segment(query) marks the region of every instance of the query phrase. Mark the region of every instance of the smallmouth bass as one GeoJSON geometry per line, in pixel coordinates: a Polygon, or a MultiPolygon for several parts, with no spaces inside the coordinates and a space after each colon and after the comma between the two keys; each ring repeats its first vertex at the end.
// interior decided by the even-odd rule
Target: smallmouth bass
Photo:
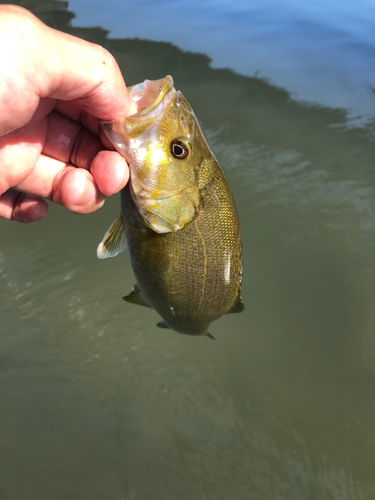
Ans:
{"type": "Polygon", "coordinates": [[[186,334],[212,336],[207,330],[211,322],[228,313],[241,312],[244,308],[241,296],[242,270],[242,247],[238,215],[229,186],[191,107],[180,91],[175,90],[172,76],[160,80],[143,82],[128,89],[138,108],[138,113],[119,120],[101,122],[102,128],[119,153],[125,157],[130,167],[130,180],[121,193],[121,214],[108,230],[98,248],[97,254],[99,258],[113,257],[128,246],[130,259],[136,282],[131,293],[124,298],[127,302],[154,308],[163,319],[157,326],[186,334]]]}

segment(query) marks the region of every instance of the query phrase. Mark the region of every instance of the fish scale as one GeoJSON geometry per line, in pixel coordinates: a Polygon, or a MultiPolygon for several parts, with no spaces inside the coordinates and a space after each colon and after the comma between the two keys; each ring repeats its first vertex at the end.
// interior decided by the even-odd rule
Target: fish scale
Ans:
{"type": "MultiPolygon", "coordinates": [[[[98,257],[109,256],[118,252],[119,240],[125,232],[130,259],[136,282],[132,292],[124,298],[128,302],[154,308],[164,320],[159,326],[171,328],[180,333],[211,336],[207,329],[212,322],[227,313],[240,312],[244,309],[241,294],[242,270],[242,249],[239,220],[231,191],[222,170],[210,148],[192,109],[180,92],[173,89],[174,93],[165,106],[159,94],[156,105],[161,108],[159,115],[151,105],[143,111],[137,123],[137,114],[131,117],[131,139],[127,138],[125,117],[123,124],[105,122],[103,127],[112,142],[129,162],[131,171],[129,184],[121,191],[121,217],[107,233],[98,250],[98,257]],[[186,159],[172,158],[172,143],[178,140],[177,152],[186,152],[186,159]],[[193,213],[184,211],[184,202],[196,207],[193,213]],[[137,148],[132,148],[136,129],[137,148]],[[148,183],[154,187],[147,195],[148,183]],[[155,117],[155,123],[150,119],[149,112],[155,117]],[[146,119],[143,131],[141,121],[146,119]],[[171,188],[174,178],[178,181],[171,188]],[[168,190],[174,188],[170,197],[168,190]],[[187,193],[185,197],[181,198],[181,193],[187,193]],[[140,153],[139,147],[145,147],[140,153]]],[[[170,80],[162,80],[151,84],[160,84],[160,92],[170,93],[170,80]]],[[[143,86],[147,89],[146,81],[143,86]]]]}

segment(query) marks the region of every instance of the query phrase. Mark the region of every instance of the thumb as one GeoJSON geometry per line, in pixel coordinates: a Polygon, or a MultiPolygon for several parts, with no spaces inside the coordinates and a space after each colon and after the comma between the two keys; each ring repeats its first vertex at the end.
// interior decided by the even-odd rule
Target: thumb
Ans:
{"type": "Polygon", "coordinates": [[[48,27],[26,9],[12,5],[2,5],[0,9],[0,46],[8,48],[0,53],[0,64],[4,78],[0,85],[0,107],[2,111],[0,130],[0,136],[28,122],[37,108],[41,97],[50,97],[67,101],[76,101],[82,109],[101,119],[114,119],[136,112],[136,106],[130,97],[120,70],[114,58],[107,50],[100,46],[48,27]]]}

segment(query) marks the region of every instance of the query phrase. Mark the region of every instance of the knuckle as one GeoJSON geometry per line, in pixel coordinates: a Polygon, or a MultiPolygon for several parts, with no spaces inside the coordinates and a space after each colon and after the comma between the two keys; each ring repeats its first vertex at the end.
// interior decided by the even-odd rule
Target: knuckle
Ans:
{"type": "Polygon", "coordinates": [[[71,153],[70,160],[72,164],[80,168],[87,170],[89,170],[92,161],[96,155],[102,148],[101,144],[98,138],[97,138],[87,130],[83,128],[78,135],[74,143],[71,153]]]}

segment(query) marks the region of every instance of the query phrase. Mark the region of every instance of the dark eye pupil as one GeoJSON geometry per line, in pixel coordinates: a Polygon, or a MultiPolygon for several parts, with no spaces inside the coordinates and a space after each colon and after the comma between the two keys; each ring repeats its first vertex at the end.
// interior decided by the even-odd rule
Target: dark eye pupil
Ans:
{"type": "Polygon", "coordinates": [[[176,157],[177,156],[182,156],[184,152],[183,148],[182,147],[178,145],[174,145],[173,147],[173,151],[176,157]]]}
{"type": "Polygon", "coordinates": [[[187,146],[181,141],[177,139],[174,139],[171,144],[170,146],[172,155],[176,158],[180,159],[184,159],[188,157],[190,153],[190,152],[187,146]]]}

